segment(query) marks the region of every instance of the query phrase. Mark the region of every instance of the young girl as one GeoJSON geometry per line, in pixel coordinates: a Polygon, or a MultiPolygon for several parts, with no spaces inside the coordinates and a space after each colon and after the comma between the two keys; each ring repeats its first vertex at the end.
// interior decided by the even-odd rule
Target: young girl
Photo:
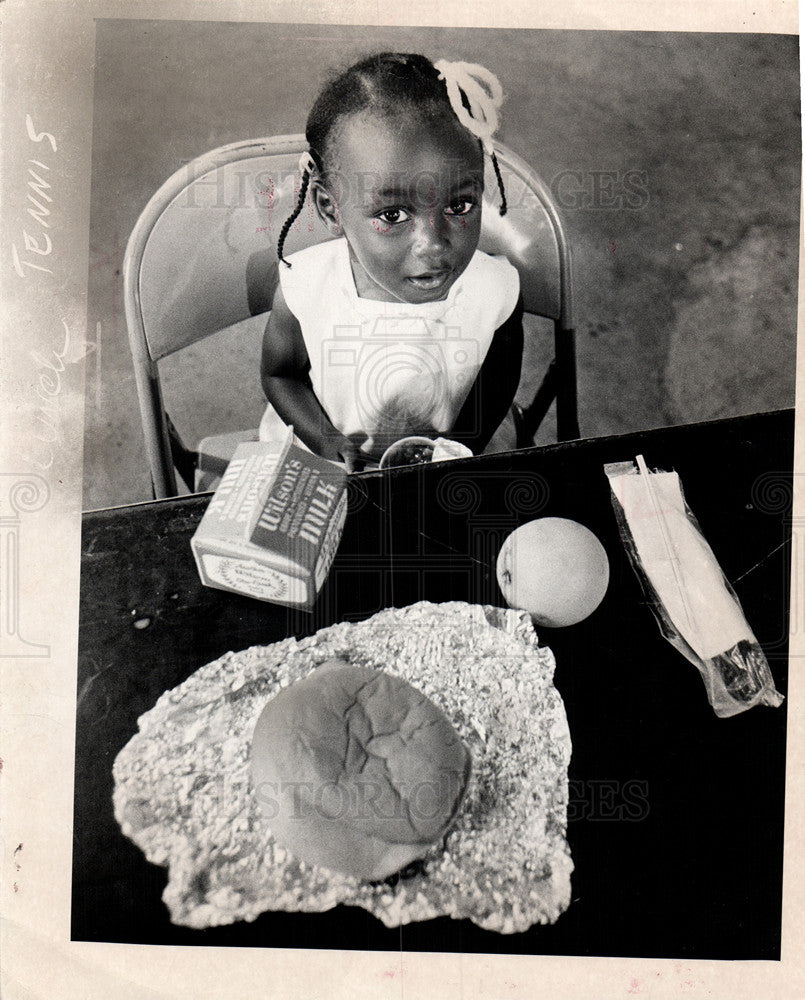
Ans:
{"type": "Polygon", "coordinates": [[[300,162],[302,183],[295,211],[282,228],[279,239],[280,277],[263,343],[261,376],[269,403],[259,431],[262,440],[275,435],[282,424],[292,424],[297,437],[311,450],[354,470],[377,461],[389,443],[411,434],[451,437],[480,453],[510,408],[519,381],[523,335],[518,271],[507,261],[478,252],[485,152],[493,159],[503,215],[506,209],[504,186],[491,144],[502,96],[499,81],[485,68],[463,63],[432,62],[420,55],[383,53],[357,63],[327,86],[314,104],[305,129],[309,149],[300,162]],[[284,260],[283,247],[288,230],[303,207],[308,187],[319,215],[335,239],[305,249],[284,260]]]}

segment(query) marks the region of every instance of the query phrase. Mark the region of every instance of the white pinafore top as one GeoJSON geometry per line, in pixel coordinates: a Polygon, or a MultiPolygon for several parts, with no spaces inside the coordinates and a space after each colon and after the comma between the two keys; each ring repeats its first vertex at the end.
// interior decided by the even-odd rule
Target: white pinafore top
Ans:
{"type": "MultiPolygon", "coordinates": [[[[309,247],[290,256],[291,268],[280,267],[280,280],[286,303],[299,322],[310,362],[310,378],[317,397],[335,427],[354,441],[365,455],[377,458],[389,444],[407,435],[447,436],[473,384],[496,331],[514,311],[519,295],[519,274],[504,257],[492,257],[478,250],[442,301],[418,304],[367,299],[357,295],[346,240],[342,238],[309,247]]],[[[286,427],[269,403],[260,426],[260,440],[267,440],[282,434],[286,427]]]]}

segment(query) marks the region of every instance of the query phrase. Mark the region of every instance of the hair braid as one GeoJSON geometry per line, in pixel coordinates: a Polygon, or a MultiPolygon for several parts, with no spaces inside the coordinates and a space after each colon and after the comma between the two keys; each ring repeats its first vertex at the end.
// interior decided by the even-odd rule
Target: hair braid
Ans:
{"type": "Polygon", "coordinates": [[[288,267],[292,266],[290,262],[285,259],[283,255],[283,250],[286,237],[288,232],[296,219],[299,215],[303,207],[310,179],[310,171],[305,171],[302,176],[301,184],[299,193],[295,207],[291,215],[287,218],[282,227],[278,238],[277,253],[278,259],[288,267]]]}
{"type": "Polygon", "coordinates": [[[493,150],[490,155],[497,181],[501,197],[501,204],[499,210],[499,215],[504,216],[507,212],[507,203],[504,185],[498,161],[495,153],[493,150]]]}

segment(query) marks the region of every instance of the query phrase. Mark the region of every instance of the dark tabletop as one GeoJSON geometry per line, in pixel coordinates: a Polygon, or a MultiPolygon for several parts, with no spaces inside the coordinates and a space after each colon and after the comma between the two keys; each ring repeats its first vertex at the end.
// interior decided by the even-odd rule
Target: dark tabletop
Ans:
{"type": "Polygon", "coordinates": [[[732,959],[779,959],[782,881],[786,708],[757,707],[730,719],[715,718],[697,670],[662,638],[619,539],[603,465],[644,455],[649,467],[677,470],[690,506],[738,597],[769,662],[778,690],[786,694],[794,415],[790,410],[350,478],[350,511],[336,562],[312,613],[299,612],[201,586],[188,544],[210,495],[86,513],[83,525],[75,789],[72,937],[77,940],[253,946],[732,959]],[[341,907],[324,914],[265,914],[252,923],[199,931],[173,926],[161,899],[167,876],[122,835],[112,814],[112,763],[159,695],[226,651],[311,633],[336,621],[364,619],[377,611],[422,600],[505,604],[495,579],[495,558],[505,536],[518,525],[542,515],[575,518],[597,534],[610,557],[611,581],[605,600],[586,621],[565,629],[538,629],[540,641],[553,649],[557,664],[555,682],[565,702],[573,744],[568,833],[574,864],[571,905],[555,924],[508,937],[444,918],[389,931],[362,909],[341,907]]]}

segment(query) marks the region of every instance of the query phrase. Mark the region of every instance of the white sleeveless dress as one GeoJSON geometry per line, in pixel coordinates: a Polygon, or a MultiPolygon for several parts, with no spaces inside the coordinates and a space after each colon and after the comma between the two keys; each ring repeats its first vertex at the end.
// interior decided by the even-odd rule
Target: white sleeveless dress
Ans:
{"type": "MultiPolygon", "coordinates": [[[[420,304],[381,301],[359,297],[353,279],[346,240],[342,238],[309,247],[290,256],[291,268],[280,267],[280,280],[286,303],[300,325],[311,366],[310,378],[317,397],[335,427],[354,442],[367,457],[377,459],[391,442],[407,435],[447,436],[478,374],[496,331],[514,311],[519,295],[519,273],[507,260],[477,251],[444,300],[420,304]]],[[[269,440],[283,435],[286,426],[269,402],[260,425],[260,440],[269,440]]]]}

